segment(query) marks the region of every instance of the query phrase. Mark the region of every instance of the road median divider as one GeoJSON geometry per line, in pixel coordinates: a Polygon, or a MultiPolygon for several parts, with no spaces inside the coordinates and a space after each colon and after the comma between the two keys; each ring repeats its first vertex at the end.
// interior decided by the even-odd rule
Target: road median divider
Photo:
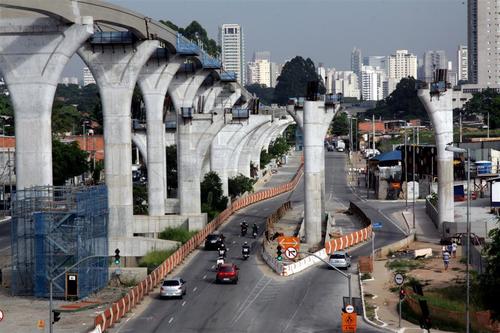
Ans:
{"type": "Polygon", "coordinates": [[[143,280],[133,288],[124,296],[95,317],[94,322],[94,327],[90,332],[104,332],[118,322],[148,295],[163,279],[167,275],[189,255],[193,251],[204,242],[205,238],[221,226],[225,222],[236,212],[248,206],[277,196],[290,191],[296,187],[303,174],[303,163],[302,163],[291,181],[273,188],[265,189],[234,201],[231,206],[223,211],[169,257],[143,280]]]}

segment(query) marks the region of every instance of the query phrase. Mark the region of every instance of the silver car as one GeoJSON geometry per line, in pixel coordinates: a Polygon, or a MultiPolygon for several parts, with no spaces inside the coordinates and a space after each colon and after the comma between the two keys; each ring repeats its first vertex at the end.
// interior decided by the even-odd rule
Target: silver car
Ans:
{"type": "Polygon", "coordinates": [[[173,297],[177,297],[182,298],[184,294],[185,296],[186,294],[186,285],[185,287],[186,282],[181,278],[176,278],[172,279],[168,279],[163,281],[160,291],[160,297],[162,298],[173,297]]]}
{"type": "Polygon", "coordinates": [[[330,255],[329,261],[330,265],[331,265],[337,268],[346,268],[346,269],[351,266],[351,258],[347,252],[343,251],[335,251],[334,253],[330,255]]]}

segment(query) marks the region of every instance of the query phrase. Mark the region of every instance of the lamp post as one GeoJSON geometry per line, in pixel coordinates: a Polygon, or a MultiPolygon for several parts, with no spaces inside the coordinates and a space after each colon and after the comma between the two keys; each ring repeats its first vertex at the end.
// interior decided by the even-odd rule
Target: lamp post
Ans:
{"type": "Polygon", "coordinates": [[[413,181],[412,192],[413,200],[412,211],[413,229],[415,229],[415,203],[416,199],[415,190],[415,182],[416,162],[416,155],[415,134],[415,127],[413,127],[413,131],[412,150],[412,183],[413,181]]]}
{"type": "Polygon", "coordinates": [[[471,197],[470,184],[470,148],[465,149],[456,147],[452,145],[446,145],[445,150],[450,152],[466,154],[467,158],[467,199],[466,222],[467,245],[466,254],[466,332],[469,333],[470,327],[470,272],[469,268],[470,264],[470,235],[471,231],[470,220],[470,201],[471,197]]]}

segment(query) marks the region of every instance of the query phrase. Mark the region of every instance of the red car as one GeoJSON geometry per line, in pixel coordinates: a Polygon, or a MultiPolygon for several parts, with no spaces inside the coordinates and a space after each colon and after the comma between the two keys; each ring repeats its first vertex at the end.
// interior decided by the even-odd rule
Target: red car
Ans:
{"type": "Polygon", "coordinates": [[[216,283],[226,282],[230,282],[236,284],[237,284],[238,280],[238,274],[239,268],[234,264],[230,263],[227,263],[220,265],[217,271],[216,278],[216,283]]]}

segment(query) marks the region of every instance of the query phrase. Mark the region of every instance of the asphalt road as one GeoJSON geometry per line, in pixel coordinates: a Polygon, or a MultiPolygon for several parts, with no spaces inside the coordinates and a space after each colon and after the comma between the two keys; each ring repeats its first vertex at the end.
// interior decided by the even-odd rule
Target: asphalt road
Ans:
{"type": "MultiPolygon", "coordinates": [[[[191,260],[182,271],[181,275],[187,282],[187,294],[183,299],[167,300],[158,299],[158,291],[151,294],[151,302],[145,310],[116,326],[115,332],[257,332],[340,332],[342,298],[348,294],[346,279],[334,271],[327,269],[326,265],[318,265],[299,274],[286,278],[276,276],[258,256],[260,240],[239,237],[239,222],[244,219],[250,224],[258,223],[261,235],[266,218],[285,201],[299,202],[303,200],[303,184],[302,181],[294,192],[252,206],[234,215],[222,230],[229,246],[228,260],[237,264],[241,268],[238,285],[223,285],[215,284],[215,268],[216,252],[202,251],[191,260]],[[241,245],[246,239],[252,247],[251,258],[247,261],[241,260],[241,245]]],[[[345,158],[345,154],[329,153],[327,157],[327,171],[333,175],[330,191],[327,197],[347,203],[353,194],[345,181],[345,173],[341,172],[345,158]]],[[[358,326],[360,332],[383,332],[366,324],[358,316],[358,326]]],[[[354,256],[367,251],[369,246],[352,251],[354,256]]],[[[357,283],[357,279],[353,279],[353,284],[357,283]]],[[[380,236],[381,242],[386,238],[380,236]]]]}

